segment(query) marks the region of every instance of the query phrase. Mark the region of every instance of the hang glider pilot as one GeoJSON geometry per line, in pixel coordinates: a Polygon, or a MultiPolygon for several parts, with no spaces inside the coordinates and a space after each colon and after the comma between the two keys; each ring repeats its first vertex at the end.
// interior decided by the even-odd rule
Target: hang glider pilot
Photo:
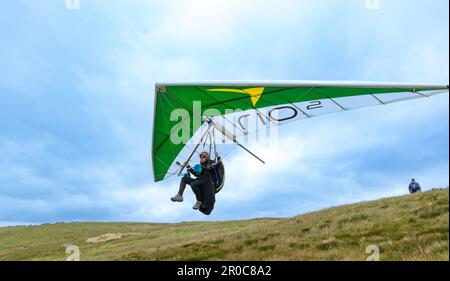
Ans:
{"type": "MultiPolygon", "coordinates": [[[[193,192],[194,192],[197,201],[193,207],[194,210],[198,210],[207,215],[211,214],[215,201],[215,189],[211,173],[212,168],[213,170],[214,161],[210,159],[210,156],[208,152],[200,152],[200,164],[196,164],[193,168],[188,163],[187,167],[188,173],[185,173],[181,180],[178,194],[171,198],[171,201],[176,202],[183,202],[183,195],[186,185],[190,185],[193,192]],[[191,178],[192,174],[195,178],[191,178]]],[[[216,151],[216,160],[220,160],[220,155],[216,151]]]]}

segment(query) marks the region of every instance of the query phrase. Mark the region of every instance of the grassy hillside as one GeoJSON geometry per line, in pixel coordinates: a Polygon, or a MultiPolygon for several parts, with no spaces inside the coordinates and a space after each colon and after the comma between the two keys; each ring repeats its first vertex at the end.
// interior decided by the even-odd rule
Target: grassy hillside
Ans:
{"type": "Polygon", "coordinates": [[[215,222],[194,222],[174,224],[132,223],[69,223],[35,226],[24,226],[0,228],[0,260],[66,260],[65,248],[69,243],[79,246],[81,260],[365,260],[369,255],[365,253],[366,247],[373,244],[380,248],[380,260],[449,260],[449,188],[434,190],[420,194],[410,195],[332,208],[287,219],[275,219],[267,218],[239,221],[215,222]]]}

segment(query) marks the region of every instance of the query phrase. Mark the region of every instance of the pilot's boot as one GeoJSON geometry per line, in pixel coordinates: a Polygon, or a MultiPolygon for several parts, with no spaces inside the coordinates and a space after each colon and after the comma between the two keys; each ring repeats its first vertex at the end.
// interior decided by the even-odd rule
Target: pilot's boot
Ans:
{"type": "Polygon", "coordinates": [[[179,194],[175,195],[175,196],[171,198],[171,201],[176,202],[183,202],[183,197],[179,194]]]}
{"type": "Polygon", "coordinates": [[[193,208],[194,210],[198,210],[200,207],[202,203],[203,202],[198,201],[194,204],[193,208]]]}

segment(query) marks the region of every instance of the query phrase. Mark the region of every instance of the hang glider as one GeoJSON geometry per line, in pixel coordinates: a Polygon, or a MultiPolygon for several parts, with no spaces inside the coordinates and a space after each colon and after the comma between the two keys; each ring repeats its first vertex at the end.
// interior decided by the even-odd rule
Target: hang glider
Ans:
{"type": "Polygon", "coordinates": [[[216,142],[214,132],[231,141],[262,161],[238,141],[239,137],[250,134],[267,126],[277,126],[290,122],[310,118],[329,113],[376,105],[385,105],[396,102],[418,98],[429,97],[437,94],[448,93],[449,85],[436,85],[360,82],[281,81],[252,81],[248,82],[234,81],[218,81],[216,82],[171,83],[159,83],[155,85],[152,155],[154,178],[156,182],[181,173],[185,167],[185,163],[201,150],[215,148],[216,142]]]}

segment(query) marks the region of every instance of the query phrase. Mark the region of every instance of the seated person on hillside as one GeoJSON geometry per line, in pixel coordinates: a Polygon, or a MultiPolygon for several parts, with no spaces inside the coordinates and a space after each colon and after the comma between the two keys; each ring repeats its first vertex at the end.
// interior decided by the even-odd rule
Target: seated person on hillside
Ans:
{"type": "Polygon", "coordinates": [[[412,180],[411,178],[411,181],[409,185],[409,192],[412,194],[417,192],[421,192],[421,187],[419,183],[415,181],[414,177],[412,180]]]}

